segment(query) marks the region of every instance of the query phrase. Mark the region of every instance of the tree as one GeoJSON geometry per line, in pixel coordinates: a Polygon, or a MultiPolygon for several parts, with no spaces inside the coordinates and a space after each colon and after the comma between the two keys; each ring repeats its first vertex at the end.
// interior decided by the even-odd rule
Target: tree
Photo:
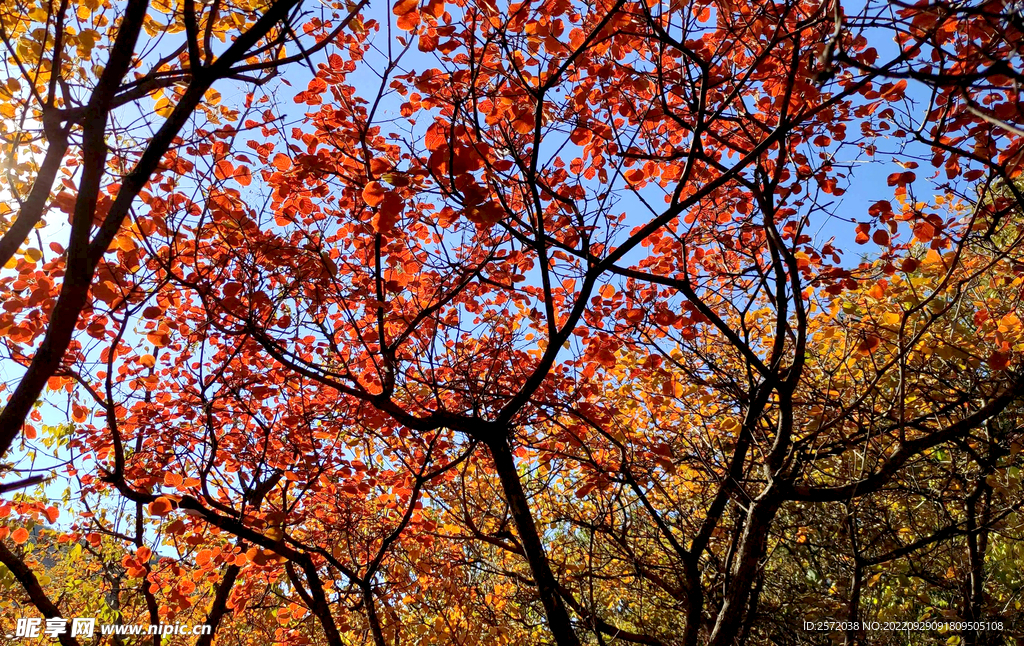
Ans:
{"type": "MultiPolygon", "coordinates": [[[[58,371],[86,301],[96,269],[119,233],[131,207],[145,186],[167,173],[183,170],[167,163],[173,147],[182,145],[179,135],[218,80],[237,79],[261,85],[287,60],[285,47],[294,37],[293,23],[303,21],[298,0],[290,0],[222,10],[218,1],[197,10],[194,2],[186,0],[172,7],[164,2],[152,12],[169,14],[169,24],[161,25],[149,12],[149,1],[139,0],[116,5],[107,2],[79,4],[72,19],[68,2],[17,2],[4,8],[2,27],[8,65],[6,113],[20,125],[8,144],[7,188],[20,208],[0,243],[0,258],[7,266],[50,207],[67,211],[71,225],[67,247],[53,250],[65,258],[60,292],[47,310],[47,322],[20,330],[30,343],[42,337],[22,379],[0,415],[0,453],[7,453],[46,381],[58,371]],[[158,93],[155,110],[166,119],[161,123],[145,122],[157,131],[149,138],[118,127],[117,116],[130,116],[132,104],[158,93]],[[17,170],[32,177],[29,183],[12,171],[18,157],[40,153],[45,144],[45,155],[37,170],[27,161],[17,170]],[[91,62],[93,50],[110,52],[95,79],[85,62],[91,62]],[[36,135],[25,125],[35,121],[43,130],[36,135]],[[72,179],[74,166],[82,167],[77,187],[72,179]],[[61,173],[61,192],[51,198],[55,183],[61,173]],[[183,32],[181,45],[164,42],[183,32]],[[146,67],[148,71],[128,78],[129,71],[146,67]],[[108,160],[111,147],[117,150],[119,159],[108,160]],[[65,50],[75,45],[77,61],[65,50]],[[151,41],[139,42],[143,30],[151,41]]],[[[236,116],[235,112],[206,107],[205,112],[212,125],[236,116]]],[[[43,281],[42,292],[32,291],[36,301],[49,300],[53,281],[43,281]]],[[[33,264],[42,259],[42,249],[27,250],[26,263],[33,264]]],[[[342,25],[314,47],[319,49],[339,33],[342,25]]],[[[304,53],[292,54],[291,60],[300,60],[304,53]]],[[[323,30],[321,22],[308,31],[323,30]]],[[[22,274],[31,269],[15,266],[22,274]]]]}
{"type": "MultiPolygon", "coordinates": [[[[0,415],[0,454],[8,454],[19,433],[31,440],[37,430],[24,424],[43,389],[77,373],[69,365],[84,348],[73,338],[83,316],[93,310],[92,299],[103,299],[103,277],[135,269],[139,260],[131,242],[133,235],[153,225],[144,215],[125,225],[137,197],[150,198],[147,188],[187,172],[193,165],[175,152],[188,141],[181,136],[187,126],[197,130],[199,141],[208,137],[204,124],[220,137],[234,131],[239,109],[216,106],[219,95],[212,85],[227,78],[259,87],[275,76],[281,66],[307,57],[337,39],[362,5],[348,7],[338,27],[304,12],[298,0],[227,6],[217,1],[198,7],[191,0],[151,5],[148,1],[68,3],[48,1],[7,3],[0,12],[0,37],[5,47],[4,123],[11,127],[3,143],[7,170],[1,186],[11,195],[0,214],[7,218],[0,243],[0,263],[18,273],[4,278],[5,319],[1,325],[11,360],[25,369],[0,415]],[[51,242],[50,249],[59,256],[48,262],[41,244],[19,251],[50,210],[66,211],[70,225],[66,246],[51,242]],[[131,120],[151,112],[140,103],[153,96],[158,121],[148,117],[140,130],[131,120]],[[104,259],[113,244],[132,258],[126,263],[111,263],[104,259]],[[295,34],[298,24],[305,24],[304,35],[314,43],[304,45],[295,34]],[[198,108],[207,123],[192,118],[198,108]],[[156,19],[165,14],[167,25],[156,19]]],[[[33,603],[48,617],[57,612],[22,561],[5,549],[0,555],[5,565],[28,590],[33,603]]],[[[114,296],[120,309],[143,294],[114,296]]],[[[5,491],[36,483],[35,477],[5,485],[5,491]]],[[[103,338],[102,326],[89,328],[89,334],[103,338]]],[[[135,542],[141,546],[142,525],[139,519],[135,542]]],[[[156,617],[155,602],[147,598],[152,619],[156,617]]]]}
{"type": "MultiPolygon", "coordinates": [[[[156,568],[125,554],[154,597],[149,618],[176,617],[186,603],[242,618],[273,607],[280,643],[444,642],[707,644],[763,643],[788,638],[806,615],[786,604],[802,593],[810,613],[859,621],[878,607],[980,620],[993,595],[1014,596],[992,555],[1013,552],[1018,533],[1017,487],[1020,233],[1020,19],[1011,5],[777,3],[445,3],[408,0],[377,13],[307,23],[318,44],[307,48],[290,27],[264,31],[266,62],[225,62],[225,78],[283,61],[270,51],[290,37],[314,75],[293,100],[306,113],[287,128],[288,110],[269,96],[262,116],[246,98],[243,128],[204,129],[172,152],[156,148],[152,170],[104,218],[91,263],[71,271],[77,217],[86,231],[93,211],[79,187],[61,296],[67,306],[12,308],[8,348],[30,366],[0,417],[0,432],[15,436],[45,384],[69,394],[74,425],[65,435],[79,504],[112,511],[79,523],[65,537],[75,543],[88,531],[159,555],[156,568]],[[839,204],[867,161],[887,164],[886,183],[865,204],[839,204]],[[870,249],[860,263],[842,262],[840,242],[815,238],[822,223],[853,217],[835,231],[870,249]],[[872,578],[895,563],[930,587],[908,603],[909,583],[872,578]],[[50,329],[32,359],[26,320],[50,329]],[[122,226],[136,193],[146,209],[122,226]],[[218,581],[214,589],[161,581],[218,581]],[[65,357],[80,313],[81,339],[65,357]]],[[[183,4],[184,57],[201,50],[183,4]]],[[[990,637],[971,628],[959,636],[968,644],[990,637]]],[[[851,628],[848,644],[867,638],[851,628]]]]}

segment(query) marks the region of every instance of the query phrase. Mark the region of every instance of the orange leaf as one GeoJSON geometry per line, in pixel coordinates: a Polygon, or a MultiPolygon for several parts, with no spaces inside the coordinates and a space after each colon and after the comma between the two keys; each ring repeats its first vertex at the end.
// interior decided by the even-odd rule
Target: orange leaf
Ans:
{"type": "Polygon", "coordinates": [[[362,197],[366,204],[371,207],[375,207],[379,205],[384,198],[387,191],[379,182],[374,181],[368,183],[364,188],[362,192],[362,197]]]}
{"type": "Polygon", "coordinates": [[[234,166],[229,160],[221,160],[215,165],[214,174],[217,179],[224,180],[234,176],[234,166]]]}
{"type": "Polygon", "coordinates": [[[407,31],[411,31],[419,25],[420,21],[420,16],[418,11],[411,11],[399,17],[396,24],[400,30],[407,31]]]}
{"type": "Polygon", "coordinates": [[[627,181],[631,184],[637,184],[645,179],[645,172],[641,169],[637,168],[626,172],[624,176],[627,181]]]}
{"type": "Polygon", "coordinates": [[[856,233],[855,242],[858,244],[865,244],[869,239],[868,232],[870,228],[870,223],[859,223],[856,228],[856,233]]]}
{"type": "Polygon", "coordinates": [[[418,45],[421,51],[432,51],[437,49],[437,32],[434,30],[428,30],[427,33],[420,35],[420,39],[418,45]]]}
{"type": "Polygon", "coordinates": [[[570,139],[574,144],[582,146],[588,143],[592,137],[592,133],[589,129],[582,127],[578,127],[570,133],[570,139]]]}
{"type": "Polygon", "coordinates": [[[29,537],[29,533],[26,529],[22,527],[15,530],[11,535],[11,539],[17,544],[23,544],[27,541],[29,537]]]}
{"type": "Polygon", "coordinates": [[[375,230],[382,233],[386,233],[393,229],[404,208],[404,200],[394,191],[388,191],[384,195],[377,213],[373,219],[373,225],[375,230]]]}
{"type": "Polygon", "coordinates": [[[446,129],[440,124],[435,121],[427,130],[424,136],[424,144],[429,151],[436,151],[442,147],[446,141],[446,129]]]}
{"type": "Polygon", "coordinates": [[[530,112],[525,111],[517,116],[515,120],[511,124],[514,130],[519,133],[525,135],[530,134],[534,131],[535,123],[534,115],[530,112]]]}
{"type": "Polygon", "coordinates": [[[165,529],[166,533],[173,534],[184,533],[185,529],[185,525],[182,520],[178,519],[169,524],[165,529]]]}
{"type": "Polygon", "coordinates": [[[505,213],[501,206],[492,200],[482,205],[465,208],[465,214],[468,219],[476,224],[488,226],[493,224],[501,220],[505,213]]]}
{"type": "Polygon", "coordinates": [[[876,336],[870,336],[863,340],[856,348],[857,352],[861,354],[871,354],[881,343],[881,339],[876,336]]]}
{"type": "Polygon", "coordinates": [[[914,236],[922,243],[930,242],[934,237],[936,233],[935,228],[930,222],[924,221],[919,221],[914,226],[914,236]]]}
{"type": "Polygon", "coordinates": [[[161,496],[156,499],[149,504],[148,508],[151,515],[160,516],[165,516],[174,508],[171,502],[168,498],[161,496]]]}
{"type": "Polygon", "coordinates": [[[418,7],[418,0],[398,0],[395,4],[392,10],[395,16],[403,16],[417,9],[418,7]]]}
{"type": "Polygon", "coordinates": [[[427,4],[424,7],[425,13],[439,19],[443,16],[445,9],[443,0],[428,0],[427,4]]]}
{"type": "Polygon", "coordinates": [[[274,167],[280,171],[284,171],[288,170],[291,166],[291,162],[290,158],[286,155],[282,153],[277,153],[273,159],[273,163],[274,167]]]}
{"type": "Polygon", "coordinates": [[[908,84],[906,80],[901,80],[894,84],[886,84],[881,87],[881,97],[896,101],[901,97],[906,89],[908,84]]]}

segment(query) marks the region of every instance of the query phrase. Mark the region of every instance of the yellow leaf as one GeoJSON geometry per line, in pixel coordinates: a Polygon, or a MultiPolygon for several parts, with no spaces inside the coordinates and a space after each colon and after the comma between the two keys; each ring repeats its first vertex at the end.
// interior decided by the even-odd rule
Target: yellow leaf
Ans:
{"type": "Polygon", "coordinates": [[[87,59],[91,57],[91,52],[94,47],[99,35],[95,30],[87,29],[81,32],[78,36],[78,51],[80,58],[87,59]]]}
{"type": "Polygon", "coordinates": [[[143,28],[149,36],[154,37],[161,33],[166,29],[166,25],[158,22],[147,15],[143,23],[143,28]]]}
{"type": "Polygon", "coordinates": [[[154,112],[160,116],[165,118],[169,117],[172,112],[174,107],[166,96],[161,96],[156,102],[154,108],[154,112]]]}

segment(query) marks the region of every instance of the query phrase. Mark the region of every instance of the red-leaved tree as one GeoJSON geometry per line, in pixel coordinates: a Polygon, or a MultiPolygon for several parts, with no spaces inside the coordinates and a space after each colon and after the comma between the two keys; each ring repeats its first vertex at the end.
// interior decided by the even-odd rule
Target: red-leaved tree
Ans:
{"type": "MultiPolygon", "coordinates": [[[[67,254],[44,265],[23,256],[2,284],[13,304],[0,319],[10,358],[25,367],[0,418],[8,458],[38,396],[69,398],[72,425],[47,432],[71,453],[63,472],[76,483],[67,503],[89,513],[58,532],[65,545],[87,543],[98,563],[120,553],[119,603],[153,623],[205,613],[205,622],[262,625],[270,607],[279,626],[245,634],[277,643],[430,643],[681,644],[796,643],[807,618],[839,618],[848,644],[865,642],[869,618],[959,618],[963,644],[996,643],[989,617],[1017,626],[1001,564],[1018,540],[1021,271],[1021,14],[1013,3],[689,2],[398,2],[387,8],[348,6],[302,24],[295,2],[271,4],[210,62],[192,2],[167,6],[184,39],[164,87],[187,86],[130,173],[116,178],[103,125],[166,76],[160,66],[118,94],[97,90],[80,112],[41,104],[42,120],[81,134],[81,183],[47,197],[56,176],[37,171],[41,204],[66,205],[73,219],[67,254]],[[262,74],[293,59],[292,91],[244,94],[236,123],[181,132],[214,80],[262,74]],[[906,582],[888,583],[881,573],[895,567],[906,582]]],[[[5,547],[0,556],[41,613],[59,612],[22,557],[5,547]]],[[[47,504],[29,496],[10,505],[20,517],[49,517],[47,504]]]]}

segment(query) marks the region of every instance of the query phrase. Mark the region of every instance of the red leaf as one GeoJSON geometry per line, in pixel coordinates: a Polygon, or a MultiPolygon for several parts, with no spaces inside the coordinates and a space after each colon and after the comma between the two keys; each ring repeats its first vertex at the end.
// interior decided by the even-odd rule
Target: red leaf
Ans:
{"type": "Polygon", "coordinates": [[[892,212],[892,207],[890,202],[886,200],[882,200],[876,202],[869,207],[868,212],[872,217],[877,217],[882,214],[892,212]]]}
{"type": "Polygon", "coordinates": [[[887,179],[887,184],[890,186],[904,186],[913,182],[916,178],[915,172],[907,171],[896,173],[890,174],[887,179]]]}
{"type": "Polygon", "coordinates": [[[587,496],[595,487],[595,483],[589,483],[582,486],[576,490],[575,495],[576,497],[581,499],[587,496]]]}
{"type": "Polygon", "coordinates": [[[427,4],[424,7],[425,13],[436,18],[441,18],[444,13],[444,2],[440,0],[429,0],[427,4]]]}
{"type": "Polygon", "coordinates": [[[988,364],[993,370],[1000,371],[1004,370],[1008,367],[1010,358],[1009,353],[994,351],[991,354],[988,360],[988,364]]]}

